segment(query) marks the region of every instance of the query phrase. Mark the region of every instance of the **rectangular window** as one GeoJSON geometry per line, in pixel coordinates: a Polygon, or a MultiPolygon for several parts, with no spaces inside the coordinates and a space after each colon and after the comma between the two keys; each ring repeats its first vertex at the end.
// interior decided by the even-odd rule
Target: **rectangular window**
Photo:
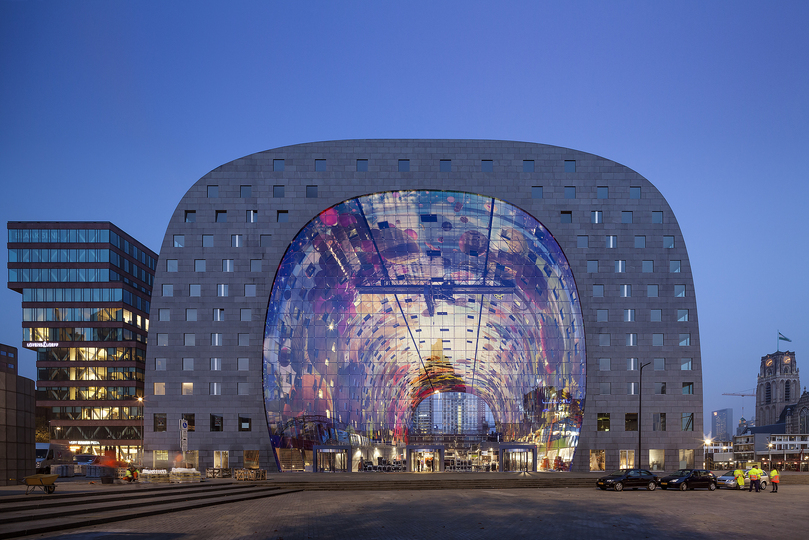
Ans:
{"type": "Polygon", "coordinates": [[[576,187],[574,186],[565,186],[564,191],[564,198],[567,199],[575,199],[576,197],[576,187]]]}
{"type": "MultiPolygon", "coordinates": [[[[210,414],[210,431],[215,432],[219,432],[223,431],[223,415],[218,415],[210,414]]],[[[212,390],[211,395],[219,395],[218,393],[214,394],[212,390]]],[[[217,385],[220,383],[211,383],[211,385],[217,385]]]]}
{"type": "Polygon", "coordinates": [[[642,235],[637,235],[639,236],[635,236],[635,240],[634,245],[635,248],[645,248],[646,246],[646,237],[642,235]]]}
{"type": "Polygon", "coordinates": [[[195,432],[195,413],[182,413],[181,418],[187,422],[189,432],[195,432]]]}
{"type": "Polygon", "coordinates": [[[666,431],[666,413],[653,413],[653,424],[652,431],[659,431],[663,432],[666,431]]]}
{"type": "Polygon", "coordinates": [[[217,287],[217,296],[220,297],[227,297],[228,295],[228,284],[218,284],[217,287]]]}
{"type": "Polygon", "coordinates": [[[244,296],[247,297],[255,297],[256,295],[257,286],[254,284],[245,284],[244,289],[244,296]]]}
{"type": "Polygon", "coordinates": [[[278,210],[277,213],[277,222],[280,223],[285,223],[289,221],[289,212],[285,210],[278,210]]]}
{"type": "Polygon", "coordinates": [[[639,359],[637,358],[628,358],[627,361],[627,370],[632,371],[638,370],[639,368],[639,359]]]}
{"type": "Polygon", "coordinates": [[[194,367],[194,359],[192,358],[182,358],[182,370],[187,371],[193,371],[194,367]]]}
{"type": "Polygon", "coordinates": [[[225,272],[234,272],[235,266],[234,260],[230,259],[226,259],[222,260],[222,271],[225,272]]]}
{"type": "Polygon", "coordinates": [[[658,395],[665,395],[666,393],[666,383],[664,382],[656,382],[654,383],[655,387],[655,394],[658,395]]]}
{"type": "Polygon", "coordinates": [[[682,333],[680,334],[679,335],[679,346],[690,346],[691,344],[691,337],[690,333],[682,333]]]}
{"type": "Polygon", "coordinates": [[[246,213],[246,222],[249,223],[254,223],[258,222],[258,211],[254,210],[247,210],[246,213]]]}
{"type": "Polygon", "coordinates": [[[561,211],[561,223],[572,223],[572,212],[570,211],[561,211]]]}
{"type": "Polygon", "coordinates": [[[608,322],[608,316],[609,310],[605,309],[598,309],[597,312],[597,322],[608,322]]]}
{"type": "MultiPolygon", "coordinates": [[[[686,468],[694,468],[694,449],[679,449],[678,452],[679,464],[679,468],[683,469],[686,468]]],[[[693,427],[692,429],[688,431],[693,431],[693,427]]]]}
{"type": "Polygon", "coordinates": [[[610,359],[608,358],[600,358],[599,361],[599,370],[602,371],[610,371],[610,359]]]}
{"type": "Polygon", "coordinates": [[[617,248],[617,236],[615,235],[606,235],[605,240],[606,248],[617,248]]]}
{"type": "Polygon", "coordinates": [[[610,413],[597,413],[597,431],[608,432],[610,431],[610,413]]]}
{"type": "Polygon", "coordinates": [[[577,236],[577,247],[580,248],[588,248],[589,246],[589,236],[584,235],[581,235],[577,236]]]}
{"type": "Polygon", "coordinates": [[[155,370],[158,371],[165,371],[166,369],[166,358],[156,358],[155,361],[155,370]]]}
{"type": "Polygon", "coordinates": [[[664,371],[665,369],[665,359],[663,358],[656,358],[653,360],[654,366],[654,370],[657,371],[664,371]]]}
{"type": "Polygon", "coordinates": [[[631,284],[621,284],[620,287],[620,296],[623,297],[631,297],[632,295],[632,288],[631,284]]]}
{"type": "Polygon", "coordinates": [[[260,235],[260,246],[263,247],[271,247],[272,235],[265,234],[261,234],[263,235],[260,235]]]}
{"type": "Polygon", "coordinates": [[[200,297],[201,295],[201,285],[199,284],[190,284],[189,289],[189,296],[192,297],[200,297]]]}
{"type": "Polygon", "coordinates": [[[600,334],[599,335],[599,346],[609,346],[610,344],[610,334],[608,333],[602,333],[600,334]]]}
{"type": "Polygon", "coordinates": [[[252,320],[252,310],[249,308],[241,308],[240,311],[240,320],[243,322],[248,322],[252,320]]]}
{"type": "Polygon", "coordinates": [[[681,419],[682,431],[693,431],[694,427],[694,413],[681,413],[681,419]]]}
{"type": "Polygon", "coordinates": [[[599,383],[599,391],[600,395],[610,395],[611,391],[611,386],[609,382],[603,382],[599,383]]]}
{"type": "Polygon", "coordinates": [[[590,273],[597,273],[598,271],[598,260],[588,260],[587,263],[587,272],[590,273]]]}
{"type": "Polygon", "coordinates": [[[398,172],[410,172],[410,160],[408,159],[399,159],[398,162],[398,172]]]}
{"type": "Polygon", "coordinates": [[[223,223],[227,222],[227,211],[221,210],[217,210],[215,213],[215,222],[219,223],[223,223]]]}
{"type": "Polygon", "coordinates": [[[632,224],[633,222],[633,212],[631,211],[622,211],[622,219],[621,223],[624,224],[632,224]]]}
{"type": "Polygon", "coordinates": [[[672,273],[680,273],[681,271],[681,261],[677,260],[671,260],[670,263],[670,267],[669,272],[672,273]]]}
{"type": "Polygon", "coordinates": [[[167,420],[167,413],[154,413],[154,421],[153,432],[166,432],[167,420]]]}
{"type": "Polygon", "coordinates": [[[688,371],[692,370],[692,359],[690,358],[682,358],[681,361],[681,370],[688,371]]]}
{"type": "Polygon", "coordinates": [[[618,273],[625,273],[626,271],[626,261],[624,260],[616,260],[615,263],[615,272],[618,273]]]}
{"type": "Polygon", "coordinates": [[[661,211],[652,211],[652,223],[655,224],[662,224],[663,222],[663,212],[661,211]]]}
{"type": "Polygon", "coordinates": [[[574,160],[565,160],[564,163],[564,172],[569,173],[577,172],[576,171],[576,161],[574,160]]]}
{"type": "Polygon", "coordinates": [[[451,160],[440,160],[439,165],[439,171],[442,172],[451,172],[452,170],[452,164],[451,160]]]}
{"type": "Polygon", "coordinates": [[[165,382],[156,382],[154,383],[153,394],[156,395],[165,395],[165,382]]]}
{"type": "Polygon", "coordinates": [[[626,336],[626,346],[637,346],[638,342],[638,335],[635,333],[627,333],[626,336]]]}
{"type": "Polygon", "coordinates": [[[194,261],[194,271],[197,272],[205,272],[206,270],[206,260],[202,259],[198,259],[194,261]]]}
{"type": "Polygon", "coordinates": [[[677,312],[677,321],[680,322],[688,322],[689,318],[689,310],[687,309],[678,309],[677,312]]]}
{"type": "Polygon", "coordinates": [[[169,272],[178,272],[178,260],[174,259],[167,259],[166,262],[166,271],[169,272]]]}
{"type": "Polygon", "coordinates": [[[249,334],[245,333],[239,333],[238,336],[238,346],[249,346],[249,334]]]}
{"type": "Polygon", "coordinates": [[[604,285],[599,284],[595,284],[594,286],[593,284],[593,297],[603,297],[604,295],[604,285]]]}
{"type": "Polygon", "coordinates": [[[222,334],[220,333],[212,333],[211,336],[211,345],[214,346],[221,346],[223,345],[223,341],[222,334]]]}
{"type": "Polygon", "coordinates": [[[213,308],[213,321],[219,322],[223,322],[225,319],[225,310],[222,308],[213,308]]]}
{"type": "Polygon", "coordinates": [[[664,344],[664,334],[660,333],[656,333],[652,334],[652,345],[658,347],[662,347],[664,344]]]}
{"type": "Polygon", "coordinates": [[[647,297],[658,297],[659,293],[659,286],[655,284],[649,284],[651,285],[647,285],[647,297]]]}
{"type": "Polygon", "coordinates": [[[590,472],[602,471],[606,471],[605,464],[605,457],[606,451],[603,449],[590,449],[590,472]]]}
{"type": "Polygon", "coordinates": [[[221,395],[221,383],[217,382],[213,382],[209,383],[209,395],[221,395]]]}
{"type": "Polygon", "coordinates": [[[543,197],[543,186],[532,186],[531,191],[531,195],[533,199],[542,199],[543,197]]]}
{"type": "Polygon", "coordinates": [[[237,385],[237,394],[240,395],[250,395],[249,388],[249,383],[245,382],[238,382],[237,385]]]}
{"type": "Polygon", "coordinates": [[[176,248],[180,248],[184,247],[184,235],[174,235],[173,238],[173,246],[176,248]]]}
{"type": "Polygon", "coordinates": [[[240,371],[249,371],[249,358],[243,357],[237,359],[237,370],[240,371]]]}
{"type": "Polygon", "coordinates": [[[653,273],[654,271],[654,261],[652,260],[646,260],[642,261],[642,272],[645,273],[653,273]]]}
{"type": "Polygon", "coordinates": [[[184,214],[186,218],[183,220],[187,223],[192,223],[196,222],[196,211],[194,210],[186,210],[184,214]]]}
{"type": "Polygon", "coordinates": [[[624,322],[635,322],[635,309],[624,309],[624,322]]]}
{"type": "Polygon", "coordinates": [[[193,391],[194,383],[192,382],[183,382],[181,388],[181,395],[193,395],[193,391]]]}
{"type": "Polygon", "coordinates": [[[195,334],[193,333],[185,333],[184,336],[184,345],[187,346],[195,346],[195,334]]]}
{"type": "Polygon", "coordinates": [[[685,395],[693,395],[694,393],[694,383],[692,382],[683,382],[682,385],[682,394],[685,395]]]}
{"type": "Polygon", "coordinates": [[[673,249],[675,246],[674,236],[664,236],[663,239],[663,247],[666,249],[673,249]]]}
{"type": "Polygon", "coordinates": [[[231,247],[237,248],[242,247],[243,247],[244,243],[243,242],[243,235],[239,234],[234,234],[236,235],[231,235],[231,247]]]}
{"type": "Polygon", "coordinates": [[[535,161],[533,160],[523,160],[523,172],[529,173],[535,171],[535,161]]]}
{"type": "Polygon", "coordinates": [[[207,197],[210,198],[217,198],[218,196],[218,189],[219,189],[217,185],[210,185],[208,186],[207,187],[207,197]]]}
{"type": "Polygon", "coordinates": [[[262,260],[260,259],[252,259],[250,262],[250,271],[253,272],[261,272],[262,270],[262,260]]]}
{"type": "Polygon", "coordinates": [[[285,186],[283,185],[274,185],[273,188],[273,198],[284,198],[285,196],[285,186]]]}
{"type": "Polygon", "coordinates": [[[213,357],[215,358],[210,358],[210,370],[213,371],[221,371],[222,369],[222,360],[221,358],[213,357]]]}
{"type": "MultiPolygon", "coordinates": [[[[258,451],[246,450],[244,452],[244,462],[245,468],[253,468],[257,469],[259,467],[258,456],[258,451]]],[[[240,415],[238,417],[238,431],[251,431],[251,420],[250,416],[240,415]]]]}
{"type": "Polygon", "coordinates": [[[248,198],[252,197],[252,186],[250,185],[241,185],[240,188],[240,198],[248,198]]]}
{"type": "Polygon", "coordinates": [[[662,310],[658,309],[654,309],[650,310],[650,321],[653,322],[661,322],[662,320],[662,310]]]}
{"type": "Polygon", "coordinates": [[[318,186],[316,185],[307,185],[306,188],[306,198],[318,198],[318,186]]]}
{"type": "Polygon", "coordinates": [[[367,172],[368,170],[368,160],[366,159],[357,159],[356,162],[356,171],[359,172],[367,172]]]}
{"type": "Polygon", "coordinates": [[[686,289],[684,284],[675,284],[674,287],[674,296],[677,297],[685,297],[686,295],[686,289]]]}
{"type": "Polygon", "coordinates": [[[316,159],[315,162],[315,171],[318,172],[325,172],[327,169],[327,160],[325,159],[316,159]]]}
{"type": "Polygon", "coordinates": [[[481,171],[484,172],[493,172],[493,160],[482,160],[481,163],[481,171]]]}
{"type": "Polygon", "coordinates": [[[285,169],[285,160],[283,159],[273,159],[273,171],[276,172],[283,172],[285,169]]]}
{"type": "MultiPolygon", "coordinates": [[[[625,431],[638,431],[638,413],[625,413],[625,431]]],[[[636,383],[629,383],[632,384],[638,384],[636,383]]]]}
{"type": "Polygon", "coordinates": [[[603,211],[599,210],[595,210],[591,211],[591,223],[596,224],[604,223],[603,222],[603,211]]]}
{"type": "Polygon", "coordinates": [[[630,187],[630,199],[641,199],[641,187],[630,187]]]}
{"type": "Polygon", "coordinates": [[[168,308],[160,308],[158,311],[158,320],[161,321],[170,321],[170,309],[168,308]]]}
{"type": "Polygon", "coordinates": [[[597,189],[597,199],[608,199],[609,197],[609,188],[606,186],[598,186],[597,189]]]}
{"type": "Polygon", "coordinates": [[[202,247],[205,248],[210,247],[214,247],[214,236],[212,235],[202,235],[202,247]]]}

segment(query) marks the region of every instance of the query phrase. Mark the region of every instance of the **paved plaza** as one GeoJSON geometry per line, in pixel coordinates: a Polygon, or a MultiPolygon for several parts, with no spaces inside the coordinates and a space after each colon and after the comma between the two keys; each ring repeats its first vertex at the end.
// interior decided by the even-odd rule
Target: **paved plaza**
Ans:
{"type": "Polygon", "coordinates": [[[778,494],[729,491],[628,491],[621,493],[591,489],[550,489],[300,492],[272,498],[195,510],[146,519],[125,521],[62,533],[28,537],[66,540],[92,539],[96,540],[253,539],[433,539],[546,538],[550,539],[653,538],[758,538],[805,538],[809,522],[805,510],[809,505],[809,485],[786,485],[778,494]],[[747,525],[752,519],[757,524],[753,529],[747,525]],[[785,507],[797,511],[784,512],[785,507]]]}

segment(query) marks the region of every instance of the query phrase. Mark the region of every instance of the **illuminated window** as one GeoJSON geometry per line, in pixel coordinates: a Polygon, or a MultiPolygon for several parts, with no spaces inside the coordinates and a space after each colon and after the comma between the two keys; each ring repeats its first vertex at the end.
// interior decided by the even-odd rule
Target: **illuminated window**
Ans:
{"type": "Polygon", "coordinates": [[[154,389],[153,394],[156,395],[165,395],[165,382],[155,382],[153,386],[154,386],[154,389]]]}
{"type": "Polygon", "coordinates": [[[184,395],[193,395],[193,391],[194,383],[192,382],[183,382],[181,387],[182,391],[181,394],[184,395]]]}
{"type": "Polygon", "coordinates": [[[597,418],[597,431],[608,432],[610,431],[610,413],[598,413],[597,418]]]}

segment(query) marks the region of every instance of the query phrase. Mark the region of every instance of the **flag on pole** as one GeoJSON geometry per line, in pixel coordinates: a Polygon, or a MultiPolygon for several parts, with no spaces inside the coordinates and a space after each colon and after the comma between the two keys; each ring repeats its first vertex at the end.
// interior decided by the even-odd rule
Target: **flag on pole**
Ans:
{"type": "Polygon", "coordinates": [[[778,339],[781,340],[789,342],[791,342],[793,341],[782,334],[783,333],[778,332],[778,339]]]}

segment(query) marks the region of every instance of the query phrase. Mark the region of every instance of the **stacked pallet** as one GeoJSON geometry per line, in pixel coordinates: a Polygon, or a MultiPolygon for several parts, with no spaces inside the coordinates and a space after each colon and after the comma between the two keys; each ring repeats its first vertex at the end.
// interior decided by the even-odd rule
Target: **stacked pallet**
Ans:
{"type": "Polygon", "coordinates": [[[177,468],[172,468],[170,475],[170,483],[197,483],[201,481],[201,473],[195,469],[177,468]]]}
{"type": "Polygon", "coordinates": [[[164,469],[143,469],[139,474],[138,481],[144,483],[170,483],[170,474],[164,469]]]}

